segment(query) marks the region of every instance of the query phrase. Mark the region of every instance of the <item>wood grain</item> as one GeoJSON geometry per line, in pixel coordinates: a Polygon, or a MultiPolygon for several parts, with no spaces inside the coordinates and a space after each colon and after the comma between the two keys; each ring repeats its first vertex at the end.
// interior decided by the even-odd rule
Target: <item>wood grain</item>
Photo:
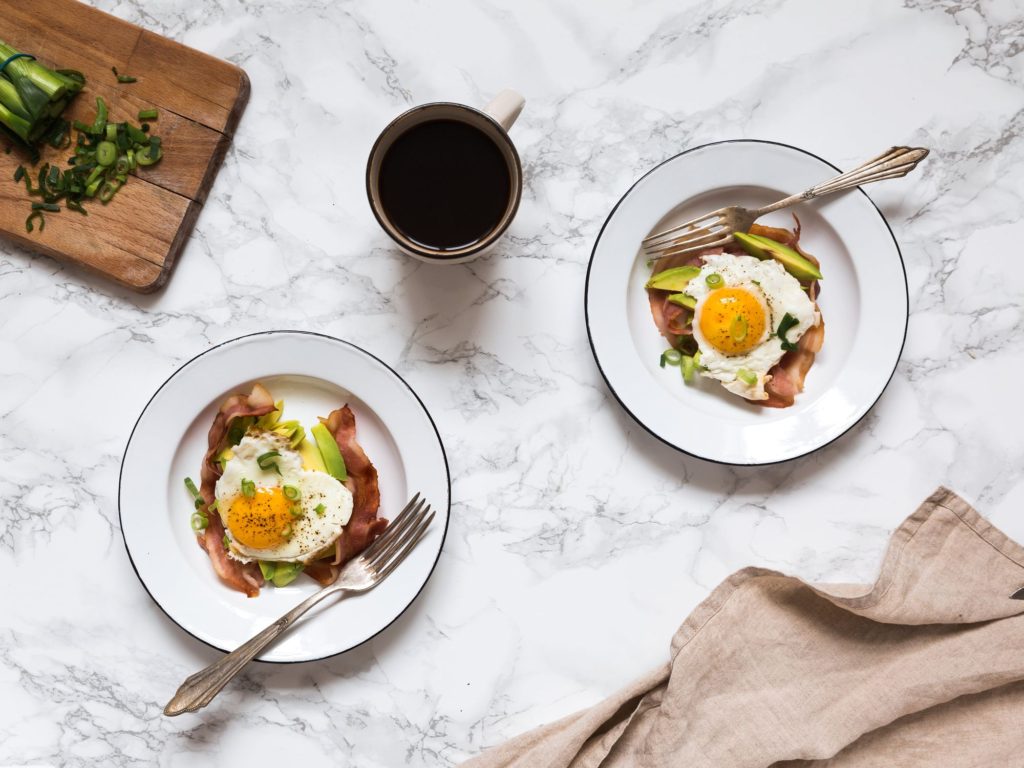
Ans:
{"type": "MultiPolygon", "coordinates": [[[[140,109],[158,108],[159,116],[152,130],[163,138],[164,158],[155,165],[138,171],[107,206],[95,200],[86,202],[87,216],[64,210],[47,216],[45,231],[26,233],[25,224],[31,201],[22,185],[11,180],[19,163],[30,169],[28,152],[16,145],[10,154],[0,154],[0,233],[28,249],[73,262],[106,275],[124,285],[143,292],[155,291],[165,283],[204,203],[248,99],[250,81],[240,68],[145,30],[73,0],[0,0],[0,11],[5,21],[0,37],[17,49],[34,54],[48,66],[81,70],[88,84],[66,113],[68,118],[92,122],[97,95],[108,104],[111,121],[136,120],[140,109]],[[133,84],[118,84],[110,68],[139,79],[133,84]]],[[[65,166],[69,151],[45,147],[40,161],[65,166]]]]}

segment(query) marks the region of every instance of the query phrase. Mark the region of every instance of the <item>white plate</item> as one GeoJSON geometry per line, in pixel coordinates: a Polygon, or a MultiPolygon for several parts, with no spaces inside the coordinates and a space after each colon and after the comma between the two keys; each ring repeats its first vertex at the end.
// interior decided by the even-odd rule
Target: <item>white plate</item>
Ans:
{"type": "MultiPolygon", "coordinates": [[[[773,142],[742,140],[703,145],[671,158],[640,178],[613,209],[599,235],[589,264],[585,297],[586,319],[591,345],[599,367],[616,399],[645,429],[674,448],[718,463],[758,465],[798,458],[835,440],[862,418],[880,396],[895,370],[904,342],[908,318],[907,282],[900,251],[885,218],[861,189],[793,207],[803,226],[801,246],[820,259],[824,278],[819,302],[825,323],[825,342],[794,405],[784,409],[761,408],[725,391],[717,382],[702,378],[696,385],[684,386],[678,368],[659,368],[659,356],[667,347],[652,319],[644,284],[650,273],[638,245],[648,234],[725,205],[759,206],[804,189],[839,173],[834,166],[803,150],[773,142]]],[[[766,216],[760,223],[791,227],[789,211],[766,216]]]]}
{"type": "Polygon", "coordinates": [[[191,503],[183,484],[186,475],[198,480],[209,427],[224,397],[247,390],[255,380],[263,382],[276,399],[285,399],[285,416],[308,425],[348,402],[356,415],[358,440],[378,470],[382,517],[392,518],[418,490],[438,513],[429,531],[401,566],[373,591],[337,602],[328,600],[325,608],[304,620],[258,658],[264,661],[293,662],[319,659],[349,650],[386,628],[412,603],[433,571],[446,535],[450,502],[448,466],[439,435],[425,407],[407,384],[384,363],[356,346],[330,337],[306,332],[276,331],[241,337],[212,348],[185,364],[160,387],[142,412],[131,435],[121,467],[119,495],[120,520],[126,547],[139,579],[160,608],[186,632],[220,650],[232,650],[319,588],[305,576],[285,588],[264,588],[258,598],[250,598],[221,584],[190,528],[191,503]]]}

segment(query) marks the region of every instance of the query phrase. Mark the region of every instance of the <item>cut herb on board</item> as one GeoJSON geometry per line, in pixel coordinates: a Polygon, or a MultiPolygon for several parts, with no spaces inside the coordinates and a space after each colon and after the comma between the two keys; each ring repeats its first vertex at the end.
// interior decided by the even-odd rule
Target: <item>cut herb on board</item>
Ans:
{"type": "Polygon", "coordinates": [[[137,82],[137,78],[129,75],[119,74],[119,73],[116,67],[111,67],[112,71],[118,83],[128,84],[137,82]]]}
{"type": "MultiPolygon", "coordinates": [[[[149,166],[159,161],[163,154],[161,138],[129,122],[108,122],[108,107],[100,96],[96,98],[96,116],[90,124],[75,120],[71,126],[78,132],[74,145],[74,155],[67,160],[69,168],[62,170],[56,165],[44,163],[39,169],[35,188],[29,173],[22,165],[14,173],[15,182],[24,182],[28,195],[42,197],[43,203],[33,203],[31,213],[26,221],[26,230],[32,233],[35,220],[39,222],[39,231],[43,232],[44,222],[41,212],[60,212],[59,202],[63,202],[68,209],[87,216],[87,211],[82,204],[86,199],[97,198],[106,205],[127,181],[128,175],[140,166],[149,166]]],[[[155,120],[158,112],[154,109],[144,111],[148,119],[155,120]]]]}

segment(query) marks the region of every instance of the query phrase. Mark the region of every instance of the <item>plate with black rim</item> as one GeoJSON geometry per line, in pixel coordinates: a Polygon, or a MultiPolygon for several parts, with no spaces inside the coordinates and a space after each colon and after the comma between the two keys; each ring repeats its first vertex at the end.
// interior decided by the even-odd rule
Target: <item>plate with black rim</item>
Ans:
{"type": "Polygon", "coordinates": [[[284,415],[309,427],[335,409],[349,403],[356,417],[357,439],[378,471],[381,500],[379,517],[393,518],[417,491],[430,503],[438,515],[422,540],[390,577],[368,593],[328,603],[287,633],[257,658],[272,662],[298,662],[325,658],[348,650],[368,640],[390,625],[411,605],[433,572],[445,539],[450,508],[450,482],[445,452],[432,418],[417,395],[395,371],[363,349],[332,337],[302,331],[272,331],[240,337],[209,349],[181,366],[154,394],[135,423],[122,463],[119,484],[120,524],[130,560],[143,586],[166,615],[188,633],[219,650],[231,651],[320,587],[304,575],[283,588],[265,587],[257,598],[249,598],[220,582],[190,528],[191,502],[182,480],[198,477],[210,425],[221,403],[229,394],[248,392],[254,382],[263,383],[276,399],[285,400],[284,415]]]}
{"type": "Polygon", "coordinates": [[[639,179],[613,208],[599,234],[589,263],[585,291],[585,314],[590,343],[600,371],[615,398],[642,427],[673,448],[710,461],[736,465],[764,465],[798,458],[829,444],[854,426],[878,400],[896,369],[906,336],[909,306],[906,275],[899,247],[884,216],[862,189],[851,190],[766,216],[758,223],[793,228],[793,213],[802,225],[800,246],[820,260],[823,277],[818,302],[825,325],[825,341],[793,406],[767,409],[725,391],[717,382],[698,376],[696,383],[684,384],[678,368],[659,366],[660,356],[669,347],[655,326],[644,286],[652,271],[639,246],[646,236],[727,204],[757,207],[810,187],[839,173],[836,167],[809,152],[785,144],[754,140],[734,140],[701,145],[667,160],[639,179]]]}

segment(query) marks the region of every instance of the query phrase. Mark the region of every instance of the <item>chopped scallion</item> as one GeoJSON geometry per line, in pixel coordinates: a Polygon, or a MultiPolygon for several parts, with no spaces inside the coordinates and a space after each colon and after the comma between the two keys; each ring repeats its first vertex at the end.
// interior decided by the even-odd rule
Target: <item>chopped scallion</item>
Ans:
{"type": "Polygon", "coordinates": [[[276,450],[272,450],[264,453],[257,457],[257,464],[261,470],[267,471],[272,470],[276,472],[280,475],[281,474],[275,459],[280,457],[280,452],[276,450]]]}
{"type": "Polygon", "coordinates": [[[708,287],[713,288],[717,288],[723,285],[724,281],[723,277],[717,273],[712,273],[706,276],[705,281],[708,287]]]}
{"type": "Polygon", "coordinates": [[[730,327],[730,335],[734,341],[741,342],[746,339],[748,332],[748,320],[742,315],[736,315],[731,322],[730,327]]]}
{"type": "Polygon", "coordinates": [[[129,75],[125,75],[119,74],[116,67],[111,67],[112,71],[118,83],[133,83],[137,82],[137,78],[129,75]]]}
{"type": "Polygon", "coordinates": [[[758,378],[754,372],[744,368],[740,368],[737,372],[737,379],[741,381],[748,386],[752,386],[756,385],[758,378]]]}
{"type": "Polygon", "coordinates": [[[242,495],[248,498],[253,498],[255,495],[255,482],[244,478],[240,482],[242,495]]]}
{"type": "Polygon", "coordinates": [[[158,110],[154,108],[151,109],[141,110],[138,113],[138,119],[140,122],[146,120],[154,120],[158,119],[158,110]]]}
{"type": "Polygon", "coordinates": [[[681,371],[683,379],[686,383],[690,383],[693,379],[696,368],[695,357],[684,355],[681,360],[681,371]]]}
{"type": "Polygon", "coordinates": [[[190,521],[192,530],[197,533],[204,531],[208,525],[208,518],[200,512],[196,511],[192,516],[190,521]]]}
{"type": "Polygon", "coordinates": [[[790,314],[786,312],[780,321],[777,332],[783,350],[790,351],[797,349],[797,344],[787,340],[786,336],[788,332],[793,326],[797,325],[799,321],[790,314]]]}
{"type": "Polygon", "coordinates": [[[673,366],[678,366],[682,358],[682,353],[675,349],[669,349],[662,353],[660,362],[660,366],[663,368],[667,364],[673,366]]]}
{"type": "Polygon", "coordinates": [[[323,516],[325,512],[325,507],[323,503],[318,503],[314,509],[315,513],[319,516],[323,516]]]}
{"type": "Polygon", "coordinates": [[[281,489],[286,499],[293,501],[299,500],[300,492],[296,486],[290,485],[284,485],[281,489]]]}

